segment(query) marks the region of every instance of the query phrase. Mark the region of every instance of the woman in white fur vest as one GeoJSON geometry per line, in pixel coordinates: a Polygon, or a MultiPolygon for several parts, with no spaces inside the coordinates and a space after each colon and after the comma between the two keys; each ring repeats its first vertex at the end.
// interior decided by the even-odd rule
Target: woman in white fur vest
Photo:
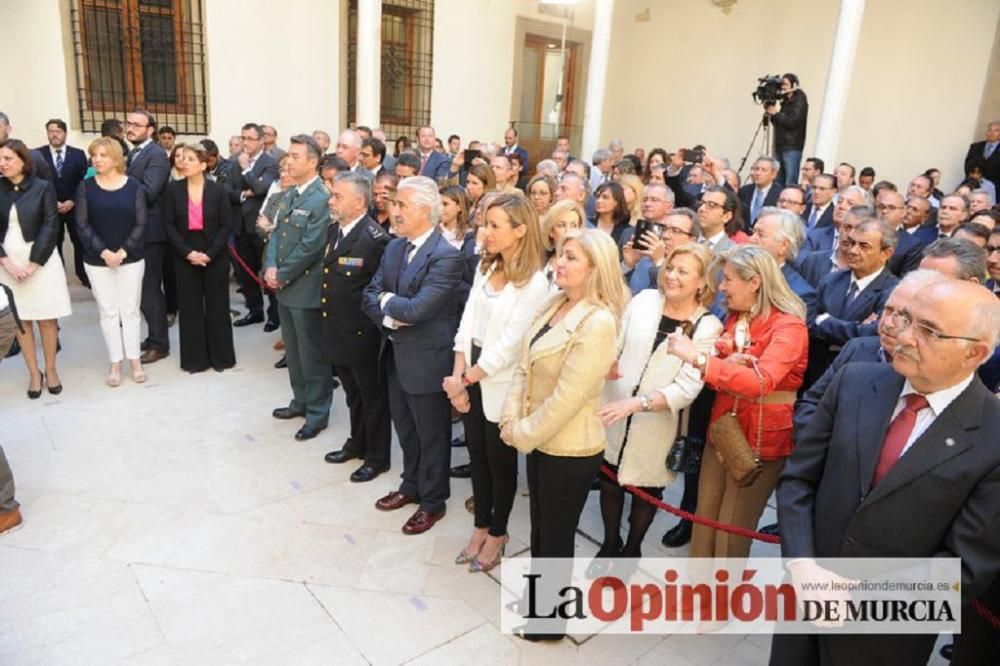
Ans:
{"type": "MultiPolygon", "coordinates": [[[[632,501],[628,539],[623,544],[620,527],[625,493],[623,485],[639,486],[653,496],[662,497],[663,488],[676,477],[665,466],[666,456],[678,432],[678,417],[681,411],[689,407],[704,386],[699,371],[667,351],[666,338],[675,331],[689,335],[703,353],[709,355],[723,328],[721,322],[706,309],[715,296],[707,275],[712,256],[707,246],[688,244],[672,250],[658,276],[656,289],[643,290],[633,298],[625,312],[619,340],[620,355],[603,393],[603,404],[598,413],[607,431],[606,464],[617,472],[618,483],[601,474],[601,507],[605,530],[604,542],[596,558],[636,558],[641,556],[641,544],[656,512],[655,508],[641,501],[632,501]]],[[[608,559],[595,559],[590,575],[601,575],[609,564],[608,559]]]]}

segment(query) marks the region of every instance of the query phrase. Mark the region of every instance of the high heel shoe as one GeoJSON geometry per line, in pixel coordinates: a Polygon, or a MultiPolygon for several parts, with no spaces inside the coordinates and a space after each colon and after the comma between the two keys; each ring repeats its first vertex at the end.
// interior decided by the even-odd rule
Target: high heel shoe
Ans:
{"type": "Polygon", "coordinates": [[[52,395],[59,395],[63,390],[63,386],[60,381],[60,384],[56,385],[50,385],[52,384],[47,385],[48,392],[52,395]]]}
{"type": "Polygon", "coordinates": [[[468,564],[474,561],[475,558],[478,553],[478,549],[474,552],[469,552],[464,548],[455,559],[455,565],[461,565],[468,564]]]}
{"type": "Polygon", "coordinates": [[[506,546],[509,541],[509,535],[505,536],[500,550],[494,560],[488,563],[483,563],[476,557],[471,560],[468,571],[471,573],[477,573],[479,572],[486,573],[490,571],[500,564],[505,553],[506,546]]]}
{"type": "Polygon", "coordinates": [[[106,384],[110,387],[118,387],[121,383],[121,363],[112,364],[112,365],[106,378],[106,384]]]}
{"type": "Polygon", "coordinates": [[[45,386],[45,380],[44,373],[40,373],[40,382],[38,390],[32,390],[29,384],[29,388],[27,392],[28,399],[35,400],[41,397],[43,387],[45,386]]]}
{"type": "Polygon", "coordinates": [[[585,576],[589,581],[607,575],[612,567],[612,559],[618,557],[621,550],[624,546],[623,541],[620,536],[617,540],[613,549],[606,553],[603,545],[585,571],[585,576]]]}

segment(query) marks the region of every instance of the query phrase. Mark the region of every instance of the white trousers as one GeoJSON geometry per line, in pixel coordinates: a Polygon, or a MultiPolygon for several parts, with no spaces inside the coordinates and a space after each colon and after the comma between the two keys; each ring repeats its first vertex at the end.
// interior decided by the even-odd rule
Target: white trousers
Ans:
{"type": "Polygon", "coordinates": [[[101,327],[111,363],[121,362],[123,358],[138,359],[140,355],[141,317],[140,312],[141,290],[144,271],[144,260],[122,265],[116,268],[85,265],[85,270],[90,282],[99,310],[101,327]]]}

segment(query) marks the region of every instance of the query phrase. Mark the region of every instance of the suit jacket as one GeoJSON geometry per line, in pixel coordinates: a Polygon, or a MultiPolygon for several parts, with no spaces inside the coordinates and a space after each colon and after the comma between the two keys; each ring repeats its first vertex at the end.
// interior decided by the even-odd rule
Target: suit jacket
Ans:
{"type": "Polygon", "coordinates": [[[823,250],[829,251],[833,249],[835,233],[835,227],[832,225],[821,227],[817,226],[808,231],[802,252],[813,252],[823,250]]]}
{"type": "Polygon", "coordinates": [[[7,235],[11,208],[16,204],[17,215],[22,237],[25,242],[34,242],[28,260],[41,266],[47,262],[56,248],[61,224],[56,209],[56,193],[52,183],[33,175],[26,177],[16,188],[7,178],[0,178],[0,257],[7,256],[2,244],[7,235]]]}
{"type": "Polygon", "coordinates": [[[808,221],[812,213],[813,205],[810,201],[803,216],[803,220],[807,228],[807,232],[815,228],[829,227],[833,227],[833,214],[835,206],[832,202],[828,205],[814,225],[811,227],[808,226],[808,221]]]}
{"type": "Polygon", "coordinates": [[[921,225],[916,231],[911,234],[904,230],[900,230],[899,235],[901,236],[905,234],[913,237],[925,246],[933,242],[938,239],[936,223],[931,225],[921,225]]]}
{"type": "Polygon", "coordinates": [[[191,251],[200,251],[208,255],[214,263],[227,251],[229,238],[232,228],[232,211],[226,192],[221,184],[205,179],[202,197],[203,219],[203,231],[189,231],[188,205],[189,200],[186,180],[182,179],[168,184],[164,191],[163,204],[164,227],[167,238],[180,257],[185,258],[191,251]]]}
{"type": "Polygon", "coordinates": [[[164,189],[169,179],[171,169],[168,156],[155,142],[150,142],[129,160],[126,173],[139,182],[145,194],[147,207],[146,230],[146,243],[163,242],[167,240],[163,224],[162,211],[160,199],[164,189]]]}
{"type": "Polygon", "coordinates": [[[322,314],[322,346],[324,354],[332,364],[352,367],[377,366],[381,339],[380,328],[367,317],[362,308],[363,292],[376,272],[390,237],[371,217],[365,216],[337,245],[336,241],[340,224],[331,224],[328,229],[326,246],[324,251],[321,306],[322,314]]]}
{"type": "Polygon", "coordinates": [[[862,326],[862,322],[872,314],[880,314],[887,299],[898,282],[897,278],[885,269],[862,291],[856,296],[850,306],[845,303],[852,276],[851,269],[846,268],[836,273],[830,274],[820,282],[817,295],[818,305],[818,315],[826,313],[831,315],[819,324],[814,320],[810,322],[810,332],[812,336],[829,344],[838,345],[846,344],[849,339],[873,333],[874,326],[862,326]]]}
{"type": "Polygon", "coordinates": [[[276,226],[266,246],[264,254],[264,269],[276,267],[280,286],[276,296],[280,304],[293,308],[320,308],[320,303],[322,257],[326,242],[329,222],[328,200],[330,195],[320,179],[316,176],[300,195],[296,188],[291,189],[283,199],[276,218],[276,226]]]}
{"type": "Polygon", "coordinates": [[[256,233],[256,220],[272,182],[278,178],[278,165],[276,159],[266,152],[262,153],[248,173],[244,174],[238,163],[234,163],[228,174],[227,181],[227,191],[234,210],[234,234],[239,235],[256,233]],[[255,194],[241,202],[241,193],[248,189],[255,194]]]}
{"type": "Polygon", "coordinates": [[[781,266],[781,271],[792,291],[803,301],[806,306],[806,322],[812,321],[815,318],[817,306],[817,293],[815,288],[787,262],[781,266]]]}
{"type": "Polygon", "coordinates": [[[445,154],[432,151],[420,172],[421,175],[434,179],[436,182],[442,179],[447,179],[449,174],[451,162],[450,158],[445,154]]]}
{"type": "Polygon", "coordinates": [[[530,173],[529,168],[529,156],[527,150],[518,144],[513,151],[509,151],[505,145],[502,149],[503,154],[508,155],[512,153],[517,154],[521,158],[522,170],[522,174],[526,174],[530,173]]]}
{"type": "MultiPolygon", "coordinates": [[[[788,558],[847,557],[960,557],[962,561],[962,599],[974,598],[984,592],[1000,572],[1000,458],[995,436],[1000,428],[1000,403],[976,379],[939,415],[875,488],[871,488],[875,468],[904,380],[889,366],[855,362],[842,368],[831,383],[785,465],[777,487],[778,514],[782,540],[782,556],[788,558]]],[[[819,664],[817,641],[824,642],[831,663],[847,665],[870,663],[926,664],[937,636],[774,636],[771,663],[819,664]],[[811,640],[814,646],[811,651],[800,651],[811,640]]]]}
{"type": "Polygon", "coordinates": [[[794,266],[807,282],[813,286],[818,287],[823,278],[835,271],[836,267],[831,258],[832,254],[832,250],[821,250],[821,251],[801,253],[800,254],[794,266]]]}
{"type": "Polygon", "coordinates": [[[79,183],[83,180],[88,168],[88,159],[83,150],[64,144],[64,162],[61,176],[56,176],[56,170],[49,146],[45,145],[36,149],[36,153],[40,154],[48,166],[52,176],[51,180],[55,188],[58,201],[74,200],[79,183]]]}
{"type": "Polygon", "coordinates": [[[981,167],[984,177],[994,183],[1000,183],[1000,145],[995,148],[988,160],[982,156],[986,145],[986,141],[980,141],[971,144],[967,153],[965,160],[965,171],[967,174],[971,167],[977,165],[981,167]]]}
{"type": "Polygon", "coordinates": [[[898,242],[893,254],[887,263],[887,267],[896,277],[901,277],[907,273],[918,268],[922,257],[922,252],[928,243],[923,240],[924,236],[917,234],[910,234],[904,231],[900,230],[898,234],[898,242]]]}
{"type": "MultiPolygon", "coordinates": [[[[738,197],[744,208],[745,214],[745,222],[744,227],[749,233],[757,219],[751,219],[752,204],[756,186],[751,183],[741,186],[738,192],[738,197]]],[[[779,183],[775,181],[771,185],[769,190],[763,201],[761,208],[768,206],[777,206],[777,201],[780,195],[781,187],[779,183]]]]}
{"type": "Polygon", "coordinates": [[[378,270],[364,291],[362,309],[393,344],[393,362],[403,390],[411,394],[426,394],[442,392],[441,382],[453,369],[453,341],[458,326],[461,304],[455,296],[461,290],[465,261],[460,253],[435,229],[403,269],[408,240],[401,238],[393,239],[385,249],[378,270]],[[382,321],[387,316],[406,325],[394,330],[384,328],[382,321]],[[393,293],[393,297],[382,306],[379,298],[382,293],[393,293]]]}

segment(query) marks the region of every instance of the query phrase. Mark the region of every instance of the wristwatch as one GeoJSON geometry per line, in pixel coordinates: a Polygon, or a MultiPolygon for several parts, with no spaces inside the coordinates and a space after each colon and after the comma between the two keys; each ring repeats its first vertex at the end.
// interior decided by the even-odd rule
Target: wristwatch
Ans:
{"type": "Polygon", "coordinates": [[[707,365],[709,359],[708,355],[701,351],[696,357],[694,366],[699,369],[703,373],[706,371],[707,365]]]}
{"type": "Polygon", "coordinates": [[[647,412],[651,411],[652,407],[652,399],[648,395],[644,394],[639,396],[641,411],[643,412],[647,412]]]}

